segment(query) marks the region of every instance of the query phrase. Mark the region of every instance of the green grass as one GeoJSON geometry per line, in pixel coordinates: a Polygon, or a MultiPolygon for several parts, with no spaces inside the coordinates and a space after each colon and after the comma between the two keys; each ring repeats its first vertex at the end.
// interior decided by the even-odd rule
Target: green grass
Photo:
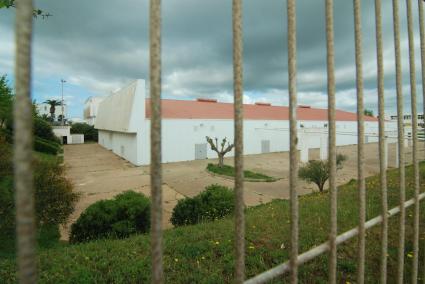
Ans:
{"type": "MultiPolygon", "coordinates": [[[[227,165],[223,165],[222,168],[215,164],[209,163],[207,167],[207,170],[215,174],[233,177],[235,176],[235,168],[231,166],[227,165]]],[[[254,172],[247,170],[244,171],[244,176],[247,180],[245,181],[257,181],[272,182],[276,181],[276,179],[272,177],[259,173],[254,172]]]]}
{"type": "MultiPolygon", "coordinates": [[[[150,281],[150,252],[148,235],[138,235],[125,240],[102,240],[84,244],[41,250],[39,256],[39,273],[40,283],[146,283],[150,281]]],[[[234,220],[230,217],[219,221],[167,230],[164,234],[164,268],[167,283],[232,283],[234,266],[234,220]]],[[[290,234],[289,213],[289,201],[277,200],[270,203],[246,209],[246,276],[251,277],[288,259],[290,234]]],[[[300,228],[300,252],[305,251],[322,242],[326,241],[329,228],[329,195],[325,192],[300,197],[299,204],[300,228]]],[[[338,232],[343,232],[357,225],[358,213],[356,181],[351,182],[338,188],[338,232]]],[[[355,238],[347,243],[338,247],[338,283],[355,282],[357,251],[357,239],[355,238]]],[[[368,230],[366,246],[366,283],[379,283],[380,226],[368,230]]],[[[328,264],[326,254],[300,267],[299,272],[303,283],[327,283],[328,264]]],[[[398,215],[391,218],[389,223],[388,278],[390,282],[395,279],[397,268],[398,215]]],[[[380,215],[380,198],[379,179],[375,177],[367,178],[367,219],[380,215]]],[[[406,225],[405,276],[406,282],[410,282],[411,266],[413,211],[411,207],[406,213],[406,225]]],[[[14,260],[0,260],[0,278],[6,283],[16,283],[16,265],[14,260]]],[[[389,170],[388,175],[389,203],[391,208],[397,205],[399,196],[397,170],[389,170]]],[[[412,167],[406,169],[406,193],[408,200],[413,194],[412,167]]],[[[424,231],[420,237],[421,251],[419,269],[419,275],[423,275],[424,231]]],[[[421,227],[425,227],[425,206],[421,206],[421,227]]],[[[421,179],[425,177],[425,164],[421,164],[421,179]]],[[[421,189],[425,189],[425,183],[421,183],[421,189]]],[[[288,282],[287,276],[283,281],[288,282]]],[[[274,282],[281,283],[281,279],[274,282]]]]}

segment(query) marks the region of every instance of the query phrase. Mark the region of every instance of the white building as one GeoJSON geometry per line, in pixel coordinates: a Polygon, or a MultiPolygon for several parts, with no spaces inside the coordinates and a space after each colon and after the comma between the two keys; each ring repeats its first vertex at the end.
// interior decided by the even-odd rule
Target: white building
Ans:
{"type": "MultiPolygon", "coordinates": [[[[220,103],[214,100],[204,99],[199,99],[195,101],[179,100],[164,100],[162,102],[162,162],[172,162],[199,159],[216,158],[216,153],[211,150],[207,144],[205,136],[216,137],[220,140],[225,137],[233,142],[233,103],[220,103]]],[[[99,130],[99,144],[136,165],[146,165],[150,163],[150,122],[151,112],[149,103],[150,99],[146,97],[145,80],[138,80],[105,98],[99,106],[95,127],[99,130]]],[[[264,103],[244,105],[244,151],[245,155],[289,150],[289,134],[288,107],[274,106],[264,103]]],[[[319,148],[327,134],[327,110],[312,108],[308,106],[299,106],[298,113],[300,144],[310,148],[319,148]]],[[[337,145],[357,144],[357,117],[355,113],[336,110],[337,145]]],[[[377,142],[378,126],[377,119],[373,117],[365,117],[366,142],[377,142]]],[[[234,155],[232,150],[227,156],[234,155]]]]}
{"type": "Polygon", "coordinates": [[[84,142],[84,135],[82,134],[71,134],[70,130],[72,126],[65,125],[63,126],[52,126],[53,133],[60,139],[62,144],[83,144],[84,142]]]}
{"type": "MultiPolygon", "coordinates": [[[[411,126],[412,124],[412,115],[410,114],[404,114],[403,117],[403,124],[407,126],[411,126]]],[[[417,117],[417,122],[419,127],[422,127],[424,124],[424,115],[422,114],[418,114],[417,117]]],[[[389,117],[392,121],[397,122],[398,117],[397,115],[393,115],[389,117]]]]}
{"type": "MultiPolygon", "coordinates": [[[[50,109],[51,107],[49,104],[45,103],[39,103],[41,104],[36,104],[36,109],[39,115],[41,116],[46,115],[47,117],[51,117],[50,109]]],[[[54,119],[55,121],[59,121],[62,116],[62,106],[55,106],[54,119]]],[[[66,120],[67,118],[67,106],[65,103],[63,106],[63,115],[66,120]]]]}
{"type": "Polygon", "coordinates": [[[85,101],[84,110],[84,114],[83,112],[84,120],[90,125],[95,125],[98,111],[99,104],[103,101],[105,97],[90,97],[85,101]]]}

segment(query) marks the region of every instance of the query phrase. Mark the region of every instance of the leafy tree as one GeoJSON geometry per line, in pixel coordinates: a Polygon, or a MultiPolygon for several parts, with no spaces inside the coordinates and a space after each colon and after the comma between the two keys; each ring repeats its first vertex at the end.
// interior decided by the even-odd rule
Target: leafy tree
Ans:
{"type": "MultiPolygon", "coordinates": [[[[16,8],[15,0],[0,0],[0,9],[5,8],[16,8]]],[[[44,19],[49,17],[52,16],[51,14],[43,11],[39,9],[34,9],[33,12],[33,16],[36,18],[40,16],[44,19]]]]}
{"type": "Polygon", "coordinates": [[[12,89],[13,88],[9,87],[6,75],[4,75],[0,77],[0,129],[5,127],[8,122],[9,124],[12,118],[13,98],[12,89]]]}
{"type": "Polygon", "coordinates": [[[235,144],[230,144],[230,142],[228,142],[226,136],[219,145],[218,140],[218,138],[213,139],[207,136],[206,135],[206,139],[209,144],[211,148],[211,150],[215,151],[217,153],[219,160],[218,166],[221,167],[223,167],[224,163],[224,156],[233,149],[234,145],[235,144]],[[214,142],[215,140],[215,144],[214,142]],[[227,146],[226,144],[227,142],[227,146]]]}
{"type": "Polygon", "coordinates": [[[75,123],[71,125],[71,134],[84,134],[84,140],[87,141],[92,141],[97,142],[98,140],[98,130],[94,128],[95,127],[86,123],[75,123]]]}
{"type": "Polygon", "coordinates": [[[373,117],[374,115],[372,110],[366,109],[364,111],[364,115],[373,117]]]}
{"type": "MultiPolygon", "coordinates": [[[[318,187],[320,192],[323,192],[325,183],[329,178],[330,173],[329,160],[311,160],[304,166],[299,169],[298,176],[309,183],[315,183],[318,187]]],[[[347,160],[347,156],[340,154],[338,154],[336,158],[337,170],[342,168],[342,163],[347,160]]]]}
{"type": "Polygon", "coordinates": [[[55,115],[56,106],[61,106],[61,101],[57,100],[53,100],[55,99],[51,100],[47,100],[43,103],[49,104],[50,106],[50,117],[52,122],[54,121],[55,115]]]}

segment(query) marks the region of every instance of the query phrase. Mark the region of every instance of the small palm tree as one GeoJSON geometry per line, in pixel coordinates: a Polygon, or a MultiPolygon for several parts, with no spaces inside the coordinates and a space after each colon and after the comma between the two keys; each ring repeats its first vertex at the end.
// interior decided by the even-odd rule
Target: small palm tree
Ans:
{"type": "MultiPolygon", "coordinates": [[[[308,183],[315,183],[318,187],[320,192],[323,192],[325,183],[329,179],[330,173],[330,166],[328,160],[311,160],[306,164],[300,168],[298,173],[299,177],[304,180],[308,183]]],[[[336,160],[337,170],[342,169],[343,162],[347,160],[347,156],[341,154],[337,154],[336,160]]]]}
{"type": "Polygon", "coordinates": [[[56,106],[60,106],[62,104],[61,101],[57,100],[47,100],[43,103],[45,103],[50,105],[50,109],[51,121],[54,121],[56,106]]]}

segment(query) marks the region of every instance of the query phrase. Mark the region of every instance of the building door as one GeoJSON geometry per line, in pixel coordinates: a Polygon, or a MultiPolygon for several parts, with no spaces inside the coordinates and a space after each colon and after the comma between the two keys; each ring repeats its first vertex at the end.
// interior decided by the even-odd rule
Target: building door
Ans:
{"type": "Polygon", "coordinates": [[[203,144],[195,144],[195,160],[198,160],[207,159],[207,144],[205,143],[203,144]]]}
{"type": "Polygon", "coordinates": [[[62,142],[64,145],[68,144],[68,140],[66,139],[69,137],[65,136],[62,136],[62,142]]]}
{"type": "Polygon", "coordinates": [[[262,140],[261,143],[261,153],[269,153],[270,151],[270,140],[262,140]]]}

